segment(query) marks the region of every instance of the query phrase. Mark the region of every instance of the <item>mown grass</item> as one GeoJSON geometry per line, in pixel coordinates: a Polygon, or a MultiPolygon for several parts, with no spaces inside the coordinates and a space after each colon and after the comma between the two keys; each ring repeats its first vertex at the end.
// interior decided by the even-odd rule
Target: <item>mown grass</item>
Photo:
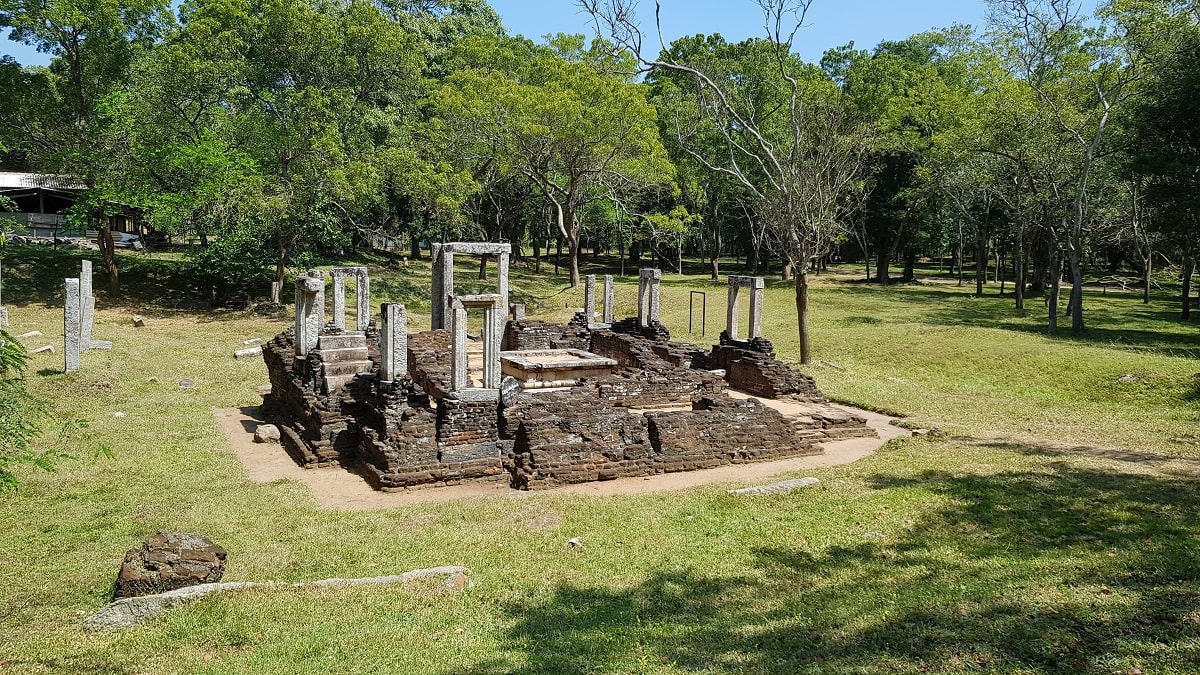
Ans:
{"type": "MultiPolygon", "coordinates": [[[[895,443],[855,465],[809,471],[823,481],[817,490],[766,498],[732,498],[721,485],[673,493],[601,498],[546,494],[356,512],[323,509],[294,481],[251,485],[212,419],[211,408],[251,405],[267,375],[261,362],[232,359],[243,338],[272,336],[288,323],[238,312],[170,310],[188,292],[168,259],[129,257],[124,299],[101,298],[95,337],[115,341],[113,352],[88,352],[79,374],[61,375],[61,354],[36,356],[30,383],[62,415],[86,419],[89,428],[62,447],[80,456],[52,474],[23,471],[20,491],[0,497],[0,672],[173,673],[279,672],[515,673],[907,673],[924,672],[1191,673],[1200,670],[1200,556],[1196,387],[1196,325],[1175,322],[1166,296],[1145,308],[1136,295],[1087,295],[1088,337],[1044,336],[1040,302],[1023,317],[1004,299],[935,281],[883,289],[826,276],[813,289],[815,360],[837,365],[810,368],[825,392],[837,398],[905,414],[913,425],[942,428],[950,436],[895,443]],[[394,573],[443,563],[471,567],[475,587],[458,595],[405,588],[253,592],[207,599],[115,635],[84,632],[79,619],[106,602],[123,552],[159,528],[204,533],[230,550],[227,580],[295,580],[394,573]],[[113,459],[88,459],[97,443],[113,448],[113,459]],[[129,325],[134,312],[148,317],[145,329],[129,325]],[[584,539],[583,549],[564,546],[571,536],[584,539]]],[[[17,332],[40,329],[48,343],[61,344],[61,315],[53,289],[34,279],[78,269],[74,253],[5,258],[5,294],[17,332]]],[[[373,299],[409,302],[415,328],[426,326],[428,266],[377,258],[372,279],[373,299]]],[[[687,339],[688,290],[708,292],[708,342],[724,325],[725,287],[700,277],[664,275],[663,316],[677,338],[687,339]]],[[[557,279],[517,270],[513,292],[539,316],[564,320],[583,297],[557,279]]],[[[785,359],[797,354],[791,288],[770,282],[765,331],[785,359]]],[[[627,278],[618,288],[618,315],[634,312],[634,289],[627,278]]],[[[458,278],[465,291],[487,289],[464,267],[458,278]]]]}

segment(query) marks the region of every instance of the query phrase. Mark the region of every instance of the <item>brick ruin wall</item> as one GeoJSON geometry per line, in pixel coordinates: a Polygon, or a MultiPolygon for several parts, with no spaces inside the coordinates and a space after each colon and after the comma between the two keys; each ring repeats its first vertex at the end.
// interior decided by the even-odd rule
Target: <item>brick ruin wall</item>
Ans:
{"type": "MultiPolygon", "coordinates": [[[[722,344],[707,353],[695,347],[608,330],[592,331],[535,321],[509,321],[504,342],[530,349],[581,348],[618,361],[618,369],[610,375],[585,380],[578,386],[559,392],[520,395],[514,405],[503,409],[495,402],[463,401],[449,395],[451,334],[443,329],[409,336],[410,377],[382,386],[373,373],[362,374],[330,395],[322,395],[314,374],[320,371],[320,349],[295,360],[290,330],[271,340],[263,351],[273,385],[267,411],[280,423],[283,446],[300,465],[313,466],[340,460],[360,464],[364,476],[377,489],[388,490],[474,481],[504,481],[520,489],[536,489],[581,482],[673,472],[819,453],[817,442],[872,433],[863,420],[826,405],[812,381],[765,353],[722,344]],[[813,415],[790,419],[755,400],[736,400],[725,395],[726,380],[707,370],[724,366],[735,387],[763,397],[794,397],[813,402],[813,415]],[[674,405],[691,409],[643,412],[629,409],[674,405]]],[[[378,334],[368,335],[368,350],[376,373],[379,363],[378,334]]]]}

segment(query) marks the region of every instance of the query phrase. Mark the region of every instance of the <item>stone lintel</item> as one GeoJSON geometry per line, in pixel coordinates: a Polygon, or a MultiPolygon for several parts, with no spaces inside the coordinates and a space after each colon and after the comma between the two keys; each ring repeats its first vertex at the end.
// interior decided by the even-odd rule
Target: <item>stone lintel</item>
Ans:
{"type": "Polygon", "coordinates": [[[511,254],[511,244],[503,243],[467,242],[451,242],[441,244],[441,250],[446,253],[472,255],[490,255],[511,254]]]}
{"type": "Polygon", "coordinates": [[[452,305],[456,308],[460,306],[464,308],[499,308],[503,306],[504,302],[503,297],[498,294],[486,294],[482,295],[455,296],[452,301],[452,305]]]}
{"type": "Polygon", "coordinates": [[[464,388],[447,394],[446,398],[466,402],[482,402],[499,401],[500,397],[500,388],[491,389],[479,388],[464,388]]]}
{"type": "Polygon", "coordinates": [[[732,286],[756,289],[761,289],[765,288],[765,279],[762,277],[740,276],[731,276],[728,277],[729,285],[732,286]]]}

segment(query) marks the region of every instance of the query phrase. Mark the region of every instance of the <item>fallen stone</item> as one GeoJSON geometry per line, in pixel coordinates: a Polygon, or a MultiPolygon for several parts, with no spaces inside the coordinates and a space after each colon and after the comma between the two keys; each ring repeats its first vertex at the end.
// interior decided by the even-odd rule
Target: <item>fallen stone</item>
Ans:
{"type": "Polygon", "coordinates": [[[54,353],[55,349],[53,345],[46,345],[30,351],[31,354],[41,353],[45,352],[54,353]]]}
{"type": "Polygon", "coordinates": [[[149,383],[159,383],[160,379],[156,376],[152,376],[147,379],[148,384],[149,383]]]}
{"type": "Polygon", "coordinates": [[[573,548],[580,548],[584,547],[584,543],[582,539],[578,537],[574,537],[567,541],[567,546],[573,548]]]}
{"type": "Polygon", "coordinates": [[[1126,383],[1131,383],[1135,382],[1139,379],[1137,375],[1130,373],[1128,373],[1117,379],[1119,382],[1126,383]]]}
{"type": "Polygon", "coordinates": [[[118,411],[113,413],[112,412],[112,416],[116,418],[123,418],[127,416],[126,412],[118,411]]]}
{"type": "Polygon", "coordinates": [[[244,345],[252,345],[259,344],[262,342],[261,338],[253,338],[242,341],[244,345]]]}
{"type": "Polygon", "coordinates": [[[238,359],[251,357],[261,355],[262,349],[261,345],[249,348],[235,351],[233,356],[238,359]]]}
{"type": "Polygon", "coordinates": [[[182,379],[178,381],[178,385],[180,389],[195,389],[195,384],[194,380],[190,379],[182,379]]]}
{"type": "Polygon", "coordinates": [[[143,317],[139,315],[134,315],[132,318],[132,323],[134,327],[144,327],[145,323],[143,317]]]}
{"type": "Polygon", "coordinates": [[[818,365],[840,371],[844,371],[846,369],[839,365],[831,362],[825,361],[818,361],[818,365]]]}
{"type": "Polygon", "coordinates": [[[114,591],[114,598],[134,597],[154,594],[200,584],[219,581],[224,572],[227,553],[224,548],[199,535],[171,533],[161,530],[148,538],[141,548],[133,548],[127,552],[119,573],[114,591]]]}
{"type": "Polygon", "coordinates": [[[281,437],[280,430],[276,425],[270,424],[266,424],[257,426],[254,435],[254,442],[259,443],[278,443],[281,437]]]}
{"type": "Polygon", "coordinates": [[[805,478],[783,481],[778,483],[733,490],[728,491],[728,494],[740,496],[755,496],[781,494],[787,494],[797,490],[817,486],[820,482],[817,478],[806,477],[805,478]]]}
{"type": "Polygon", "coordinates": [[[156,617],[168,609],[210,594],[247,589],[277,589],[336,588],[369,585],[390,585],[437,577],[446,577],[438,588],[442,590],[460,590],[470,587],[469,568],[457,566],[444,566],[434,568],[414,570],[400,575],[346,579],[336,578],[304,583],[286,584],[271,582],[240,582],[206,583],[157,594],[117,599],[84,619],[84,627],[91,630],[106,631],[128,628],[156,617]]]}
{"type": "Polygon", "coordinates": [[[106,350],[113,350],[113,344],[111,341],[95,340],[91,340],[88,347],[89,349],[106,350]]]}
{"type": "Polygon", "coordinates": [[[29,331],[20,335],[16,336],[19,339],[27,339],[42,336],[42,332],[37,330],[32,330],[34,331],[29,331]]]}

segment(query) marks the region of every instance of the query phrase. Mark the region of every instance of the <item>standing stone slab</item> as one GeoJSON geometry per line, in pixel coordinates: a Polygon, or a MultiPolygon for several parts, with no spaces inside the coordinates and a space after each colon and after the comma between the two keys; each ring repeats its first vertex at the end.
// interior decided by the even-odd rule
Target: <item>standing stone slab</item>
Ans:
{"type": "Polygon", "coordinates": [[[604,289],[602,319],[603,323],[611,325],[614,321],[615,304],[614,287],[614,279],[612,275],[604,275],[604,289]]]}
{"type": "Polygon", "coordinates": [[[304,357],[310,350],[315,348],[321,328],[325,324],[324,311],[324,279],[322,271],[314,269],[296,279],[295,351],[297,356],[304,357]]]}
{"type": "Polygon", "coordinates": [[[345,278],[343,273],[339,269],[335,268],[330,273],[333,284],[332,292],[333,296],[332,321],[335,327],[341,329],[345,330],[345,278]]]}
{"type": "Polygon", "coordinates": [[[370,305],[370,284],[368,268],[360,266],[357,276],[356,301],[356,323],[358,331],[365,331],[369,325],[371,317],[370,305]]]}
{"type": "Polygon", "coordinates": [[[596,283],[596,274],[585,276],[585,299],[584,304],[585,324],[590,325],[594,323],[595,309],[596,283]]]}
{"type": "Polygon", "coordinates": [[[82,260],[79,280],[80,284],[81,330],[81,342],[85,351],[91,343],[95,308],[95,301],[92,290],[93,284],[93,268],[91,260],[82,260]]]}
{"type": "Polygon", "coordinates": [[[82,321],[80,283],[80,279],[65,279],[64,343],[65,373],[75,372],[80,369],[82,345],[81,332],[82,321]]]}
{"type": "Polygon", "coordinates": [[[451,363],[451,391],[455,392],[466,389],[468,381],[468,359],[466,343],[466,329],[467,315],[466,308],[458,299],[454,299],[451,306],[451,328],[453,332],[451,363]]]}
{"type": "Polygon", "coordinates": [[[638,307],[639,326],[648,327],[660,321],[660,294],[661,270],[650,268],[640,269],[639,276],[638,307]]]}
{"type": "Polygon", "coordinates": [[[407,377],[408,371],[407,357],[408,353],[407,313],[404,305],[396,303],[382,303],[381,308],[381,329],[380,333],[382,365],[381,363],[380,381],[390,382],[407,377]]]}

